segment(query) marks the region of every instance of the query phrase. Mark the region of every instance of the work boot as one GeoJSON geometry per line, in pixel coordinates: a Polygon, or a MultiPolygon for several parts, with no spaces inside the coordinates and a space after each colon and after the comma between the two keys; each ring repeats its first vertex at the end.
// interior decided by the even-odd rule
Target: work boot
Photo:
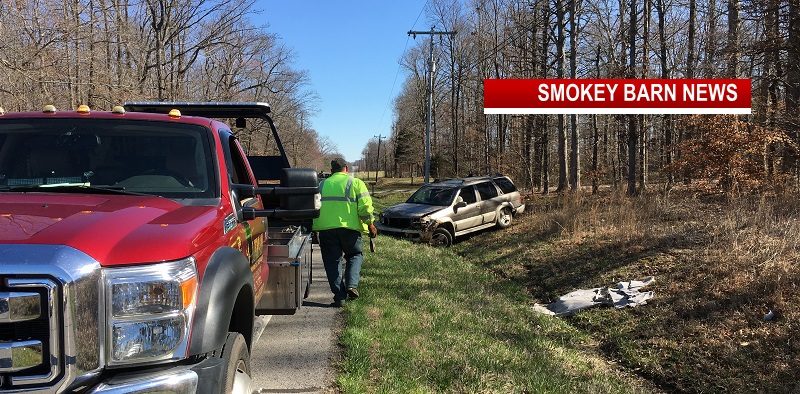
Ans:
{"type": "Polygon", "coordinates": [[[341,308],[344,306],[345,300],[341,299],[337,299],[331,304],[330,305],[331,307],[340,308],[341,308]]]}
{"type": "Polygon", "coordinates": [[[359,294],[356,288],[349,288],[347,289],[348,299],[353,300],[357,299],[359,296],[359,294]]]}

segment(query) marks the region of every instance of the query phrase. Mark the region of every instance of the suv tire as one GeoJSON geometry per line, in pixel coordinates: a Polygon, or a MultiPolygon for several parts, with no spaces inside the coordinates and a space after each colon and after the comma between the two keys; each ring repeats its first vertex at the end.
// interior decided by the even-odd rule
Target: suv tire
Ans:
{"type": "Polygon", "coordinates": [[[497,226],[502,229],[510,227],[512,223],[513,219],[513,214],[510,208],[504,207],[499,211],[497,218],[497,226]]]}
{"type": "Polygon", "coordinates": [[[221,357],[224,361],[226,367],[225,384],[225,393],[229,393],[238,394],[243,393],[252,394],[251,382],[250,355],[245,339],[240,333],[234,332],[229,332],[224,346],[222,352],[221,357]]]}
{"type": "Polygon", "coordinates": [[[448,229],[442,228],[437,228],[433,233],[431,237],[430,244],[435,247],[448,247],[452,245],[453,241],[453,236],[448,229]]]}

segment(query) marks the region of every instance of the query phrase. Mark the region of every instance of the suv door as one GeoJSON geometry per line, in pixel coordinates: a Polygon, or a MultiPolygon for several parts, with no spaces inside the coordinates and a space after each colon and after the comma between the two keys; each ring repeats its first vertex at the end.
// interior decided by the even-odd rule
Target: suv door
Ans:
{"type": "Polygon", "coordinates": [[[479,225],[482,223],[482,218],[480,210],[480,203],[477,198],[475,190],[473,186],[468,186],[461,188],[458,196],[462,198],[467,205],[464,207],[453,207],[454,212],[452,216],[451,215],[455,227],[455,231],[459,232],[479,225]]]}
{"type": "Polygon", "coordinates": [[[502,204],[500,197],[498,198],[499,193],[495,185],[491,181],[487,181],[476,184],[475,186],[481,198],[480,209],[482,217],[482,224],[493,223],[496,221],[496,215],[498,207],[502,204]]]}

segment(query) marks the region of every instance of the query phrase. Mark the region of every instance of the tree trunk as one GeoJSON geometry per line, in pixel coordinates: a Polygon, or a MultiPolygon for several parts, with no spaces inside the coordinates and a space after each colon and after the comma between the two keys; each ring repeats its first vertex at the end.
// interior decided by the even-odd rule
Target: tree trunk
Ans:
{"type": "MultiPolygon", "coordinates": [[[[766,83],[766,122],[768,127],[777,127],[776,105],[778,98],[778,91],[779,76],[781,75],[779,54],[780,48],[779,9],[779,0],[769,0],[768,3],[765,18],[765,25],[767,42],[766,57],[766,75],[764,76],[766,83]]],[[[774,174],[775,166],[774,159],[780,154],[776,143],[767,143],[767,151],[765,155],[767,176],[771,178],[774,174]]]]}
{"type": "MultiPolygon", "coordinates": [[[[636,195],[636,173],[637,161],[636,161],[638,133],[637,132],[637,115],[628,115],[628,137],[627,139],[628,147],[627,195],[636,195]]],[[[635,77],[636,55],[637,10],[636,5],[638,0],[631,0],[630,6],[629,46],[629,64],[628,73],[630,78],[635,77]]]]}
{"type": "MultiPolygon", "coordinates": [[[[695,52],[696,48],[695,39],[696,17],[696,0],[689,0],[689,11],[687,52],[686,71],[686,77],[692,79],[695,75],[695,68],[696,56],[695,52]]],[[[678,136],[678,145],[680,146],[682,142],[691,137],[691,128],[687,127],[686,129],[680,129],[678,136]]],[[[689,171],[686,167],[683,172],[683,183],[687,186],[690,182],[689,171]]],[[[677,155],[677,159],[681,161],[682,153],[678,148],[677,155]]]]}
{"type": "MultiPolygon", "coordinates": [[[[639,118],[639,132],[640,136],[639,159],[639,191],[642,192],[646,190],[648,180],[649,138],[650,133],[648,116],[643,114],[639,118]]],[[[650,52],[649,41],[649,36],[651,12],[651,0],[643,0],[642,34],[643,34],[642,45],[642,78],[649,78],[649,56],[650,52]]]]}
{"type": "MultiPolygon", "coordinates": [[[[549,115],[541,115],[539,118],[540,122],[541,138],[541,176],[542,194],[547,195],[549,191],[549,115]]],[[[551,11],[549,7],[550,2],[541,2],[542,10],[542,22],[543,26],[542,33],[541,46],[540,77],[545,79],[548,75],[547,65],[549,64],[550,33],[550,19],[551,11]]]]}
{"type": "MultiPolygon", "coordinates": [[[[598,146],[599,142],[598,119],[598,115],[595,113],[592,117],[593,134],[592,139],[592,194],[596,194],[598,190],[598,180],[599,176],[598,169],[598,146]]],[[[595,78],[600,78],[600,48],[598,45],[595,60],[595,78]]]]}
{"type": "Polygon", "coordinates": [[[728,7],[728,23],[727,46],[727,70],[726,75],[731,78],[737,78],[739,74],[740,42],[739,37],[739,24],[740,0],[728,0],[727,9],[728,7]]]}
{"type": "MultiPolygon", "coordinates": [[[[656,0],[656,5],[658,17],[658,26],[660,67],[661,71],[660,76],[663,79],[669,79],[670,75],[667,54],[668,47],[665,28],[666,24],[666,11],[665,0],[656,0]]],[[[663,161],[666,168],[667,188],[670,188],[674,180],[673,172],[671,168],[673,157],[673,153],[672,138],[673,134],[672,123],[672,115],[666,114],[662,116],[662,127],[664,139],[663,148],[663,161]]]]}
{"type": "MultiPolygon", "coordinates": [[[[564,123],[564,115],[560,113],[557,117],[557,149],[559,169],[559,178],[556,192],[564,191],[567,186],[568,181],[567,176],[567,160],[566,155],[567,145],[566,131],[564,123]]],[[[565,11],[563,5],[563,0],[556,0],[557,34],[557,78],[562,79],[564,76],[564,54],[565,34],[564,23],[565,11]]]]}
{"type": "MultiPolygon", "coordinates": [[[[800,0],[789,0],[789,29],[787,43],[787,54],[786,77],[787,81],[785,102],[786,112],[785,120],[787,129],[796,146],[800,146],[800,132],[797,131],[800,126],[800,119],[797,114],[800,109],[800,0]]],[[[794,152],[792,159],[792,169],[796,178],[800,178],[800,169],[798,157],[798,152],[794,152]]],[[[736,36],[738,41],[738,33],[736,36]]]]}
{"type": "Polygon", "coordinates": [[[713,78],[716,74],[716,63],[715,65],[717,46],[717,39],[716,35],[717,31],[717,4],[716,0],[708,0],[707,10],[706,35],[703,66],[705,78],[713,78]]]}
{"type": "MultiPolygon", "coordinates": [[[[580,162],[579,139],[579,133],[577,123],[577,115],[573,114],[570,117],[570,126],[571,130],[570,141],[569,180],[571,191],[579,191],[580,185],[580,162]]],[[[577,3],[580,0],[570,0],[570,11],[569,22],[570,26],[570,78],[577,79],[577,25],[576,21],[577,3]]]]}

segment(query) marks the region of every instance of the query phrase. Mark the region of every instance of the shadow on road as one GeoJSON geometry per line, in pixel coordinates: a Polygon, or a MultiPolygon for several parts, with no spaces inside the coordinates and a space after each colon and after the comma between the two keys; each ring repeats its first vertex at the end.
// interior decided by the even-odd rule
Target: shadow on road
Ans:
{"type": "Polygon", "coordinates": [[[326,308],[330,308],[333,306],[329,303],[323,303],[311,301],[303,301],[303,306],[312,307],[326,308]]]}

